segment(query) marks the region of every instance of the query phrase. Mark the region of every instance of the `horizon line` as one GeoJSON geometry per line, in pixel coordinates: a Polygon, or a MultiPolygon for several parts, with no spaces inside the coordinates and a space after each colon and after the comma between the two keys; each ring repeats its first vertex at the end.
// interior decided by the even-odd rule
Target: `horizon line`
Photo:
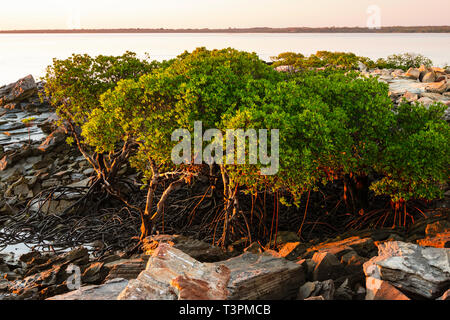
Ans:
{"type": "Polygon", "coordinates": [[[91,28],[69,29],[18,29],[0,30],[0,33],[89,33],[256,33],[260,32],[279,33],[298,33],[329,32],[344,31],[358,33],[446,33],[450,33],[450,25],[444,25],[440,26],[384,26],[377,29],[365,27],[337,27],[333,26],[329,27],[283,27],[279,28],[275,27],[256,27],[242,28],[238,27],[220,28],[91,28]]]}

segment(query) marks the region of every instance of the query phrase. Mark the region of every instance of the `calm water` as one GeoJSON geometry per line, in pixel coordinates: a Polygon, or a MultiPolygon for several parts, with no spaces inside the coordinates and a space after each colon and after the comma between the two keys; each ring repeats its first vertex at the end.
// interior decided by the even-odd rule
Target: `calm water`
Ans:
{"type": "Polygon", "coordinates": [[[200,46],[204,46],[210,49],[232,47],[237,49],[255,52],[264,60],[270,61],[270,57],[286,51],[300,52],[304,54],[311,54],[319,50],[340,51],[348,51],[374,59],[387,56],[394,53],[414,52],[424,54],[433,60],[435,65],[450,64],[450,34],[102,34],[38,35],[25,34],[21,35],[0,35],[0,85],[12,82],[30,73],[37,77],[43,76],[46,65],[50,65],[53,57],[65,58],[74,53],[87,53],[92,55],[103,54],[119,55],[128,50],[133,51],[143,56],[147,51],[153,59],[160,60],[172,58],[186,50],[190,51],[200,46]]]}

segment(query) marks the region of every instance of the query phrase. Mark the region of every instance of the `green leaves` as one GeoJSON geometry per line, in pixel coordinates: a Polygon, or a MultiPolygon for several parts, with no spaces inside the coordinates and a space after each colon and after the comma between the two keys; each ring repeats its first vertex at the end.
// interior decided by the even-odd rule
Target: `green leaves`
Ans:
{"type": "MultiPolygon", "coordinates": [[[[182,128],[193,132],[195,120],[203,122],[203,131],[216,127],[223,132],[228,129],[280,129],[280,170],[276,176],[260,176],[261,164],[226,167],[231,185],[244,187],[250,192],[265,189],[292,193],[296,204],[306,190],[315,190],[322,183],[342,178],[349,173],[355,176],[383,175],[370,187],[378,194],[387,195],[395,200],[417,198],[434,199],[440,195],[439,185],[445,182],[449,175],[450,134],[448,124],[442,120],[443,107],[437,104],[426,108],[421,105],[403,104],[395,109],[388,95],[388,86],[374,78],[361,78],[358,73],[346,71],[356,68],[359,61],[374,67],[371,60],[348,53],[334,53],[323,51],[307,58],[300,54],[286,53],[276,58],[276,65],[288,63],[304,71],[290,74],[279,73],[258,58],[256,54],[238,51],[230,48],[210,51],[204,48],[199,48],[190,53],[186,52],[171,61],[160,63],[139,60],[130,52],[120,57],[75,55],[66,60],[56,60],[48,69],[45,88],[61,117],[81,127],[84,141],[97,152],[114,154],[123,142],[132,142],[138,147],[128,161],[141,172],[145,182],[151,178],[150,160],[155,161],[160,169],[177,169],[171,160],[171,151],[177,143],[171,140],[172,131],[182,128]],[[321,71],[307,70],[324,66],[334,66],[321,71]]],[[[414,57],[403,65],[427,62],[414,57]]],[[[405,57],[390,60],[402,64],[405,57]]]]}

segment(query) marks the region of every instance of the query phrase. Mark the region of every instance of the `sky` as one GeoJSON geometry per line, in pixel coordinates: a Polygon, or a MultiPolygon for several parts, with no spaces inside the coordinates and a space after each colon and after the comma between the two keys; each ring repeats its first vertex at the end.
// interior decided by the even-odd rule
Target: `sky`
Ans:
{"type": "Polygon", "coordinates": [[[2,1],[1,9],[0,30],[47,29],[63,29],[128,28],[195,28],[300,27],[359,26],[366,27],[369,20],[378,21],[384,26],[450,25],[450,0],[279,0],[110,0],[22,0],[20,1],[2,1]]]}

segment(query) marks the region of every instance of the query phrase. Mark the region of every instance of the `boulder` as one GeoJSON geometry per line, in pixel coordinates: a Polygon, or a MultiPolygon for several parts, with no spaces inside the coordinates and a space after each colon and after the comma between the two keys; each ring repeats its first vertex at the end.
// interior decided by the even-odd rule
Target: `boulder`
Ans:
{"type": "Polygon", "coordinates": [[[103,262],[94,262],[89,265],[85,270],[82,275],[81,279],[83,284],[99,284],[105,280],[105,279],[108,274],[108,269],[106,268],[105,267],[103,262]]]}
{"type": "Polygon", "coordinates": [[[49,135],[44,142],[42,142],[40,146],[38,148],[40,151],[45,152],[49,151],[61,143],[64,142],[66,135],[66,130],[62,128],[58,128],[49,135]]]}
{"type": "Polygon", "coordinates": [[[388,282],[378,279],[371,277],[367,277],[366,282],[366,300],[412,300],[409,298],[399,290],[388,282]]]}
{"type": "Polygon", "coordinates": [[[435,72],[428,72],[427,74],[426,72],[422,79],[422,82],[427,83],[431,83],[436,81],[436,76],[435,72]]]}
{"type": "Polygon", "coordinates": [[[432,99],[434,101],[438,101],[442,100],[447,98],[446,97],[438,93],[424,92],[420,94],[421,99],[422,97],[426,97],[432,99]]]}
{"type": "Polygon", "coordinates": [[[230,280],[228,285],[229,295],[228,299],[235,300],[281,300],[295,298],[299,287],[305,282],[305,273],[303,267],[300,265],[282,258],[277,258],[267,254],[259,254],[244,253],[244,254],[226,261],[216,263],[216,265],[224,264],[230,271],[230,280]]]}
{"type": "Polygon", "coordinates": [[[313,281],[323,281],[331,279],[337,279],[347,274],[343,266],[336,257],[336,256],[328,252],[319,252],[314,255],[312,259],[315,264],[315,267],[313,271],[313,281]]]}
{"type": "Polygon", "coordinates": [[[230,270],[223,266],[217,266],[213,264],[200,263],[180,250],[176,249],[165,243],[161,243],[150,258],[146,269],[140,274],[136,280],[131,280],[127,286],[119,296],[118,300],[212,300],[216,299],[221,300],[225,300],[228,295],[227,285],[230,279],[230,270]]]}
{"type": "Polygon", "coordinates": [[[404,75],[405,77],[416,80],[419,79],[421,71],[419,69],[415,68],[410,68],[404,75]]]}
{"type": "Polygon", "coordinates": [[[9,103],[15,103],[20,102],[28,98],[37,93],[37,86],[35,81],[32,75],[28,75],[14,83],[4,87],[0,88],[0,106],[3,106],[9,103]]]}
{"type": "Polygon", "coordinates": [[[407,75],[404,71],[400,69],[396,69],[391,73],[392,77],[396,78],[401,77],[410,77],[412,79],[417,79],[420,74],[420,71],[417,75],[417,78],[414,77],[410,74],[407,75]]]}
{"type": "Polygon", "coordinates": [[[318,281],[314,282],[308,282],[301,286],[298,293],[297,300],[310,300],[313,298],[321,297],[325,300],[334,300],[335,288],[333,280],[328,280],[321,282],[318,281]]]}
{"type": "Polygon", "coordinates": [[[409,102],[413,102],[418,100],[419,98],[418,94],[409,92],[407,91],[403,96],[402,98],[409,102]]]}
{"type": "Polygon", "coordinates": [[[386,281],[404,292],[409,293],[431,299],[439,297],[450,285],[450,249],[444,249],[428,247],[424,247],[413,244],[396,241],[392,242],[385,242],[378,245],[379,251],[379,255],[364,264],[364,271],[366,276],[386,281]]]}
{"type": "Polygon", "coordinates": [[[114,279],[108,281],[101,285],[95,285],[83,287],[77,290],[64,294],[52,297],[47,299],[48,300],[87,300],[103,300],[107,301],[116,300],[120,293],[125,289],[128,284],[128,280],[124,279],[114,279]]]}
{"type": "Polygon", "coordinates": [[[429,106],[435,102],[435,101],[427,97],[423,97],[416,101],[424,105],[425,106],[429,106]]]}
{"type": "Polygon", "coordinates": [[[442,94],[443,93],[447,90],[447,83],[446,81],[443,81],[439,82],[434,82],[427,85],[426,90],[429,92],[442,94]]]}
{"type": "Polygon", "coordinates": [[[146,269],[140,274],[136,280],[131,280],[127,287],[119,296],[119,300],[217,300],[232,300],[287,299],[295,297],[298,289],[304,281],[303,268],[295,263],[268,255],[247,253],[223,262],[209,263],[201,263],[180,250],[165,243],[161,243],[150,258],[146,269]]]}

